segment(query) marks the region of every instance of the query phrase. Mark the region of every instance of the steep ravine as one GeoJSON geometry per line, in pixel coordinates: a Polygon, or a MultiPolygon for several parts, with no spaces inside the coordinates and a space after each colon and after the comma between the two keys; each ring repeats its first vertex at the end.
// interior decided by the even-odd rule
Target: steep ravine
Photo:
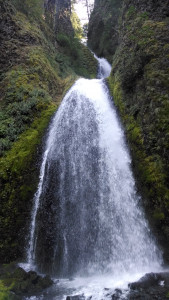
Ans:
{"type": "MultiPolygon", "coordinates": [[[[73,36],[73,30],[70,21],[70,1],[52,0],[45,1],[45,12],[42,8],[43,0],[32,1],[8,0],[0,0],[0,49],[2,54],[0,58],[0,120],[1,124],[0,131],[0,196],[1,200],[0,233],[0,263],[6,263],[23,258],[26,239],[32,206],[32,199],[38,183],[39,158],[41,153],[42,138],[53,114],[67,90],[79,75],[88,78],[94,78],[96,73],[96,62],[86,47],[81,45],[73,36]],[[59,10],[67,12],[58,23],[59,10]],[[23,11],[21,3],[25,5],[23,11]]],[[[113,0],[96,0],[95,9],[92,15],[89,27],[89,45],[98,55],[107,57],[109,61],[113,62],[111,75],[107,81],[124,125],[133,160],[133,168],[138,182],[137,186],[143,197],[143,202],[147,218],[150,222],[158,240],[164,250],[164,257],[168,262],[169,226],[169,196],[168,183],[169,165],[168,161],[169,145],[168,141],[169,127],[168,121],[169,117],[169,31],[169,1],[145,1],[123,0],[121,6],[119,1],[113,0]]],[[[13,266],[7,267],[7,271],[12,270],[13,266]]],[[[0,297],[2,288],[0,279],[0,297]]],[[[6,288],[4,293],[9,293],[6,288]]]]}
{"type": "MultiPolygon", "coordinates": [[[[162,261],[161,253],[152,234],[140,205],[140,196],[136,193],[135,182],[130,166],[131,160],[125,140],[124,132],[119,121],[116,109],[112,102],[104,78],[110,74],[111,67],[104,58],[98,59],[99,65],[98,79],[91,80],[80,78],[66,94],[49,127],[48,133],[44,141],[44,149],[37,192],[35,193],[27,251],[27,261],[19,265],[28,271],[27,276],[24,270],[18,269],[16,273],[20,286],[17,290],[16,282],[14,291],[18,295],[25,295],[27,300],[31,298],[31,292],[35,299],[54,300],[109,300],[117,297],[117,288],[123,299],[131,299],[126,293],[130,293],[127,284],[132,280],[136,280],[147,272],[158,272],[162,270],[162,261]],[[34,284],[34,288],[38,279],[36,274],[29,269],[53,275],[54,284],[49,289],[37,295],[33,288],[21,279],[21,274],[26,277],[31,276],[30,282],[34,284]],[[33,275],[37,280],[32,280],[33,275]]],[[[151,274],[146,277],[146,282],[154,278],[158,293],[166,295],[168,286],[162,291],[158,288],[158,281],[166,276],[165,283],[169,274],[151,274]]],[[[138,283],[132,283],[133,290],[138,283]]],[[[144,294],[141,290],[140,297],[144,294]]],[[[48,283],[52,282],[48,278],[48,283]]]]}
{"type": "MultiPolygon", "coordinates": [[[[114,26],[118,33],[118,45],[115,54],[111,59],[113,60],[112,71],[108,81],[109,86],[124,125],[133,160],[133,167],[138,183],[138,187],[143,197],[145,211],[159,242],[163,246],[165,261],[169,261],[168,249],[169,241],[169,159],[169,49],[169,1],[144,1],[124,0],[121,5],[119,17],[114,26]]],[[[95,40],[90,38],[95,36],[96,30],[94,23],[97,14],[97,24],[109,15],[110,9],[105,10],[109,3],[112,11],[116,6],[114,1],[104,1],[95,1],[95,8],[90,20],[89,31],[89,44],[92,49],[95,49],[95,40]],[[101,9],[104,5],[105,9],[101,9]]],[[[114,37],[114,29],[110,27],[108,35],[114,37]]],[[[102,52],[106,53],[109,49],[104,42],[102,52]]],[[[103,36],[107,33],[103,30],[103,36]]]]}
{"type": "MultiPolygon", "coordinates": [[[[43,9],[43,1],[39,0],[34,1],[6,0],[7,1],[0,0],[0,38],[1,42],[0,47],[1,54],[0,59],[0,131],[0,215],[0,247],[1,251],[0,258],[0,263],[7,263],[21,258],[24,254],[24,249],[26,242],[27,230],[30,219],[30,211],[32,207],[32,198],[37,185],[39,164],[39,156],[41,153],[41,142],[51,118],[68,88],[74,83],[78,76],[83,76],[87,78],[91,78],[95,76],[97,68],[96,61],[90,51],[77,40],[73,35],[73,28],[70,22],[69,15],[66,10],[63,20],[60,20],[60,26],[63,25],[61,33],[57,25],[57,16],[49,22],[48,15],[52,16],[52,7],[49,5],[52,1],[46,1],[45,12],[43,9]]],[[[55,3],[55,8],[64,12],[70,1],[59,1],[55,3]]]]}
{"type": "Polygon", "coordinates": [[[88,35],[88,44],[89,48],[93,50],[99,57],[104,57],[108,59],[112,64],[112,58],[116,50],[118,43],[118,20],[120,12],[120,8],[122,4],[122,0],[95,0],[94,5],[94,9],[91,15],[89,24],[88,35]]]}

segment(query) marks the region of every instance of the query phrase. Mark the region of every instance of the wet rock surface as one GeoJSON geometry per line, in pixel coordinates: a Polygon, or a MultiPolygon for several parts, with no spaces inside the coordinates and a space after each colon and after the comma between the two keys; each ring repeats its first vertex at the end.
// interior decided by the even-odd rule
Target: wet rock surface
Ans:
{"type": "Polygon", "coordinates": [[[40,292],[49,287],[53,284],[53,282],[49,276],[42,276],[38,275],[35,271],[31,271],[27,272],[19,266],[14,272],[10,273],[3,274],[1,278],[3,282],[5,285],[10,287],[11,292],[13,292],[17,295],[23,296],[26,295],[35,295],[40,292]]]}
{"type": "Polygon", "coordinates": [[[68,296],[67,296],[66,300],[88,300],[92,299],[92,296],[89,297],[85,297],[83,293],[82,295],[68,296]]]}
{"type": "MultiPolygon", "coordinates": [[[[103,300],[121,300],[136,300],[134,299],[143,300],[150,300],[155,299],[162,300],[166,299],[167,300],[169,297],[169,272],[161,272],[159,273],[148,273],[146,274],[137,281],[135,282],[129,283],[128,288],[130,289],[124,289],[126,290],[120,289],[118,288],[113,291],[113,290],[105,288],[105,295],[103,296],[103,300]]],[[[91,297],[86,297],[85,294],[80,294],[82,295],[67,296],[66,300],[86,300],[93,299],[91,295],[91,297]]]]}
{"type": "Polygon", "coordinates": [[[120,299],[120,298],[122,294],[122,290],[118,289],[115,289],[115,293],[113,294],[111,299],[113,300],[120,299]]]}
{"type": "MultiPolygon", "coordinates": [[[[131,283],[128,285],[130,289],[130,290],[127,296],[127,299],[144,299],[148,300],[153,299],[168,299],[169,293],[169,272],[163,272],[159,273],[148,273],[146,274],[136,282],[131,283]]],[[[114,299],[121,299],[119,298],[111,298],[114,299]]]]}
{"type": "Polygon", "coordinates": [[[95,1],[95,4],[94,9],[91,15],[89,23],[88,36],[88,44],[89,48],[93,50],[99,57],[105,57],[111,62],[114,54],[118,45],[119,34],[117,26],[118,22],[118,19],[120,10],[119,10],[122,4],[122,0],[115,0],[113,4],[111,0],[107,0],[103,1],[95,1]]]}
{"type": "Polygon", "coordinates": [[[66,300],[85,300],[86,299],[84,295],[77,295],[73,296],[67,296],[66,300]]]}

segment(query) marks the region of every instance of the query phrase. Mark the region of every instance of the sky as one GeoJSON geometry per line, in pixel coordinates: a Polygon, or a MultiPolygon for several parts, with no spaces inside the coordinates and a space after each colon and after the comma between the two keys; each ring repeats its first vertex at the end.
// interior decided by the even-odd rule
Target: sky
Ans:
{"type": "MultiPolygon", "coordinates": [[[[87,14],[87,10],[85,6],[82,2],[86,2],[84,1],[79,0],[76,2],[78,3],[74,5],[75,9],[76,12],[80,19],[82,25],[88,22],[87,14]]],[[[94,0],[90,0],[90,2],[89,0],[90,4],[93,4],[94,0]]]]}

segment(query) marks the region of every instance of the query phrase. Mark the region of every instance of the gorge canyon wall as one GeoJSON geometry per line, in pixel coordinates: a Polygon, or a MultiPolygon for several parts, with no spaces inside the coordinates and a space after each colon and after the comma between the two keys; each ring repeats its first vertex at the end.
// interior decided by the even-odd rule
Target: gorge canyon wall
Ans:
{"type": "Polygon", "coordinates": [[[138,188],[143,197],[143,204],[148,218],[160,243],[165,249],[165,257],[168,262],[169,258],[168,252],[169,234],[169,145],[169,56],[169,1],[142,1],[126,0],[119,2],[111,0],[95,1],[95,6],[90,20],[88,37],[89,39],[88,43],[90,47],[100,55],[104,53],[109,60],[112,61],[112,71],[108,81],[109,86],[124,126],[126,131],[127,140],[130,147],[133,159],[133,168],[135,172],[138,183],[138,188]],[[109,40],[101,45],[98,36],[100,35],[102,41],[109,35],[109,40]],[[108,33],[105,29],[107,21],[109,25],[108,33]],[[115,9],[116,13],[112,14],[115,9]]]}

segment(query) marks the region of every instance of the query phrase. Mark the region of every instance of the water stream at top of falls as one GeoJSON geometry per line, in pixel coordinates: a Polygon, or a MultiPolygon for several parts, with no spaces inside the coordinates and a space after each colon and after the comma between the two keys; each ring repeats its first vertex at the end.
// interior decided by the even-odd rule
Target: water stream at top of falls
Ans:
{"type": "MultiPolygon", "coordinates": [[[[48,273],[55,277],[63,278],[76,277],[76,280],[72,283],[65,281],[67,286],[84,286],[82,291],[93,295],[93,299],[102,299],[103,295],[100,291],[111,280],[111,287],[128,282],[131,278],[135,279],[147,272],[160,270],[162,262],[161,254],[157,247],[144,216],[141,206],[141,198],[137,195],[133,176],[130,165],[131,159],[125,141],[124,133],[119,121],[115,108],[104,80],[110,73],[111,67],[106,60],[97,58],[100,66],[98,75],[99,79],[90,80],[81,78],[73,85],[64,98],[50,125],[41,167],[38,188],[34,198],[34,206],[30,231],[30,241],[27,253],[28,264],[30,268],[36,267],[41,273],[48,273]]],[[[59,297],[48,299],[62,299],[60,295],[59,297]]]]}

